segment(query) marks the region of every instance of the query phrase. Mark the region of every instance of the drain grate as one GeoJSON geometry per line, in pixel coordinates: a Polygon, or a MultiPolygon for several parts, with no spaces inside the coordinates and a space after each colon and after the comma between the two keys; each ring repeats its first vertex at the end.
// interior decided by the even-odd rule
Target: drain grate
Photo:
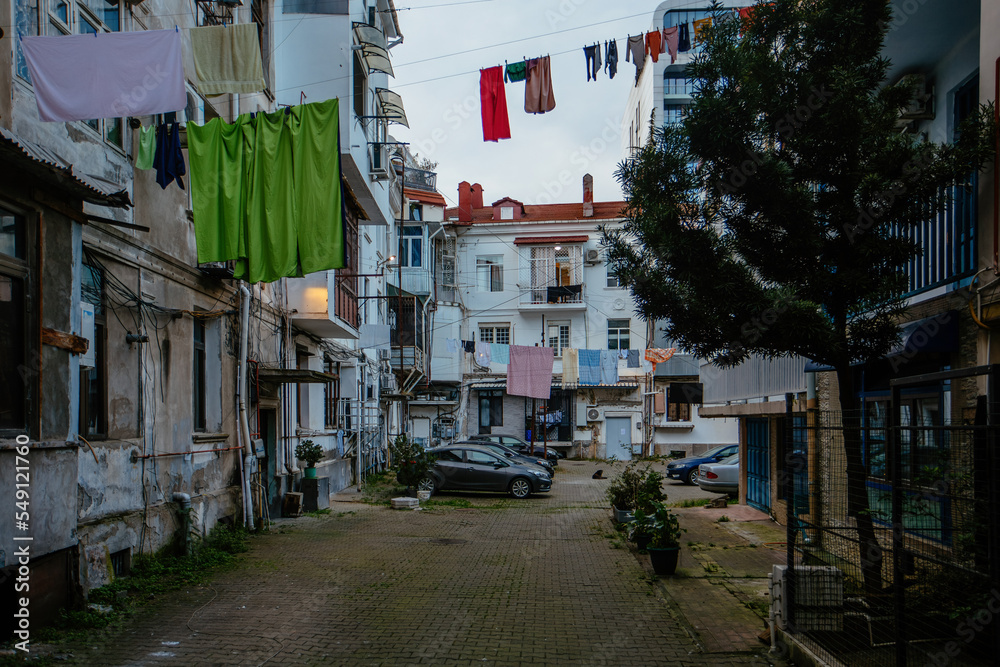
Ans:
{"type": "Polygon", "coordinates": [[[467,540],[451,538],[438,538],[430,540],[432,543],[444,545],[454,545],[465,544],[469,542],[467,540]]]}

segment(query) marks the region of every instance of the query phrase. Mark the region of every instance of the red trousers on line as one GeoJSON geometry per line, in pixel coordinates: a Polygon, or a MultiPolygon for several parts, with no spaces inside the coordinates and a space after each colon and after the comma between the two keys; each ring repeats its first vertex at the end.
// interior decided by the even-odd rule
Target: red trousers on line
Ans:
{"type": "Polygon", "coordinates": [[[511,138],[504,85],[502,68],[498,66],[481,70],[480,88],[483,131],[484,141],[495,141],[511,138]]]}

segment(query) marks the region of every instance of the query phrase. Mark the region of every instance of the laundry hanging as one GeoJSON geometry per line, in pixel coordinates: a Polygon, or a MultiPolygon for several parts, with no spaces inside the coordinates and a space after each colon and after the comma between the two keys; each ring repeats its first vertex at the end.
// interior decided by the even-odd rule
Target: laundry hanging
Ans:
{"type": "Polygon", "coordinates": [[[597,75],[601,68],[602,63],[601,58],[601,49],[600,44],[583,47],[587,69],[587,81],[597,81],[597,75]]]}
{"type": "Polygon", "coordinates": [[[609,78],[613,79],[617,73],[618,53],[617,44],[615,39],[610,39],[605,44],[605,72],[609,74],[609,78]]]}
{"type": "Polygon", "coordinates": [[[502,68],[498,66],[480,70],[481,111],[484,141],[493,142],[511,137],[504,85],[502,68]]]}
{"type": "Polygon", "coordinates": [[[498,344],[494,343],[490,345],[490,354],[493,363],[505,364],[509,364],[509,345],[505,344],[498,344]]]}
{"type": "Polygon", "coordinates": [[[191,50],[199,92],[208,95],[217,95],[226,93],[245,94],[263,91],[266,86],[263,72],[257,23],[244,23],[224,26],[211,26],[190,28],[191,50]]]}
{"type": "Polygon", "coordinates": [[[638,84],[639,77],[644,67],[645,61],[645,45],[643,35],[629,36],[627,40],[626,53],[626,62],[629,62],[630,57],[636,68],[635,80],[638,84]]]}
{"type": "Polygon", "coordinates": [[[237,260],[235,277],[253,282],[270,282],[282,277],[293,277],[344,266],[344,243],[339,151],[339,102],[335,99],[293,107],[289,113],[242,115],[231,125],[217,118],[203,125],[187,123],[194,217],[199,262],[237,260]]]}
{"type": "Polygon", "coordinates": [[[550,56],[545,56],[527,61],[527,69],[528,75],[526,80],[524,109],[526,113],[534,113],[539,114],[549,112],[555,108],[556,104],[552,87],[550,56]]]}
{"type": "Polygon", "coordinates": [[[600,355],[600,370],[599,372],[600,384],[607,385],[617,384],[618,380],[618,354],[616,350],[601,350],[600,355]]]}
{"type": "Polygon", "coordinates": [[[645,54],[650,56],[654,63],[658,63],[659,54],[663,51],[661,50],[662,42],[662,33],[658,30],[648,32],[645,36],[645,54]]]}
{"type": "Polygon", "coordinates": [[[140,129],[138,145],[136,152],[136,157],[135,168],[144,170],[153,169],[156,144],[157,128],[152,125],[140,129]]]}
{"type": "Polygon", "coordinates": [[[679,31],[679,27],[675,26],[670,28],[664,28],[662,33],[665,47],[671,58],[671,64],[675,63],[678,51],[679,31]]]}
{"type": "Polygon", "coordinates": [[[522,61],[512,63],[505,63],[505,69],[504,78],[505,82],[515,83],[525,81],[527,77],[527,67],[526,62],[522,61]]]}
{"type": "Polygon", "coordinates": [[[678,26],[678,52],[688,52],[691,48],[689,26],[687,23],[683,23],[678,26]]]}
{"type": "Polygon", "coordinates": [[[554,349],[550,347],[537,347],[510,345],[510,362],[507,375],[507,394],[513,396],[523,396],[546,400],[550,398],[552,379],[552,371],[554,360],[554,349]]]}
{"type": "Polygon", "coordinates": [[[693,21],[693,30],[695,43],[700,44],[706,39],[707,34],[707,30],[712,24],[713,19],[709,17],[707,18],[700,19],[693,21]]]}
{"type": "Polygon", "coordinates": [[[628,350],[627,361],[627,368],[640,368],[640,363],[639,350],[628,350]]]}
{"type": "Polygon", "coordinates": [[[446,339],[446,353],[453,356],[457,354],[459,350],[459,345],[461,341],[454,339],[448,338],[450,339],[446,339]]]}
{"type": "Polygon", "coordinates": [[[579,361],[578,350],[574,348],[562,348],[562,363],[563,367],[562,378],[563,385],[571,384],[575,384],[579,382],[579,361]]]}
{"type": "Polygon", "coordinates": [[[490,365],[492,359],[491,354],[491,344],[484,342],[477,342],[475,350],[475,363],[480,366],[487,367],[490,365]]]}
{"type": "Polygon", "coordinates": [[[21,46],[29,71],[40,118],[50,122],[151,115],[183,110],[187,104],[180,33],[176,30],[143,31],[51,36],[22,37],[21,46]]]}
{"type": "Polygon", "coordinates": [[[651,348],[650,349],[646,349],[644,357],[646,361],[650,361],[655,372],[656,364],[669,361],[676,352],[676,348],[659,349],[651,348]]]}
{"type": "Polygon", "coordinates": [[[579,375],[579,384],[584,385],[596,385],[601,383],[600,372],[601,354],[601,350],[582,349],[578,351],[579,375]]]}
{"type": "Polygon", "coordinates": [[[163,190],[175,180],[180,188],[184,190],[184,184],[181,178],[186,172],[179,134],[179,126],[177,122],[161,124],[157,127],[155,153],[153,159],[153,167],[156,171],[156,180],[163,190]]]}

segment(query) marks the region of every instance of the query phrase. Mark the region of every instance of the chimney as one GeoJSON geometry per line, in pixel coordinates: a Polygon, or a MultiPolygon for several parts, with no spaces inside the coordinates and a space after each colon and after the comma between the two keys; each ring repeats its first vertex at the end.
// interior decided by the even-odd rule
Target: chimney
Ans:
{"type": "Polygon", "coordinates": [[[594,213],[593,200],[594,202],[593,183],[593,177],[589,174],[585,174],[583,178],[583,217],[593,217],[594,213]]]}
{"type": "Polygon", "coordinates": [[[473,194],[471,185],[466,181],[462,181],[458,187],[458,218],[459,222],[472,222],[472,202],[473,194]]]}
{"type": "Polygon", "coordinates": [[[483,208],[483,187],[477,183],[471,186],[472,195],[471,200],[472,210],[483,208]]]}

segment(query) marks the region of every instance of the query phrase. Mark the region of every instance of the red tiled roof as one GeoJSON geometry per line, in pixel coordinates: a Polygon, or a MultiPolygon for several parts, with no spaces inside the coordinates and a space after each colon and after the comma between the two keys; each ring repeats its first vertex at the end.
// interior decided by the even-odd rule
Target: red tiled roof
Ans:
{"type": "MultiPolygon", "coordinates": [[[[615,219],[623,217],[622,212],[625,206],[625,202],[594,202],[594,215],[589,217],[583,216],[583,207],[582,203],[532,205],[524,205],[525,215],[515,223],[569,220],[600,220],[615,219]]],[[[494,207],[485,207],[472,210],[472,223],[511,222],[507,221],[493,220],[494,207]]],[[[445,220],[458,216],[458,207],[446,209],[445,214],[445,220]]]]}
{"type": "Polygon", "coordinates": [[[409,188],[404,187],[403,192],[405,197],[414,201],[442,206],[447,206],[447,202],[443,196],[436,192],[430,192],[422,190],[409,188]]]}
{"type": "Polygon", "coordinates": [[[578,235],[574,236],[551,236],[529,237],[515,237],[514,242],[515,245],[531,244],[582,243],[589,240],[589,235],[578,235]]]}

